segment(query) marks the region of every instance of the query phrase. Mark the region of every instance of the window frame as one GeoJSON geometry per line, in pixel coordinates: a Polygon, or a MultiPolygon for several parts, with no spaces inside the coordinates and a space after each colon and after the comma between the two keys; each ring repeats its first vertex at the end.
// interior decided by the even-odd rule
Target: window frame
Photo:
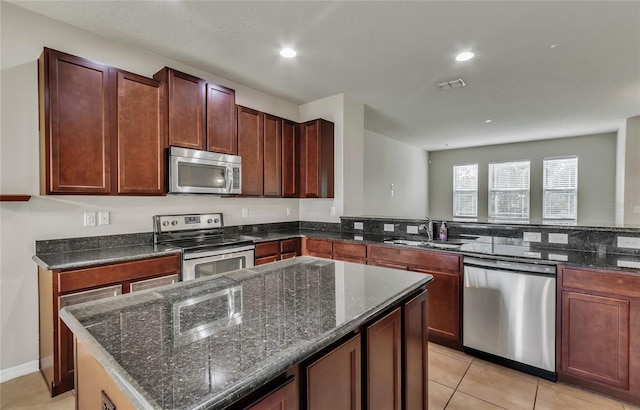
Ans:
{"type": "Polygon", "coordinates": [[[453,178],[452,217],[458,220],[477,220],[478,216],[478,197],[479,175],[479,163],[467,163],[465,164],[457,164],[452,166],[453,178]],[[470,166],[475,166],[475,189],[457,189],[456,185],[456,168],[461,167],[468,167],[470,166]],[[458,193],[463,193],[467,194],[471,193],[475,193],[475,215],[458,215],[456,207],[456,199],[458,193]]]}
{"type": "Polygon", "coordinates": [[[542,218],[543,222],[563,222],[569,224],[573,224],[577,223],[578,211],[578,199],[579,177],[579,157],[576,155],[571,155],[569,156],[559,156],[543,158],[542,165],[543,170],[542,191],[542,218]],[[564,188],[546,188],[547,178],[547,170],[545,165],[547,161],[568,160],[570,159],[575,159],[575,187],[570,189],[564,188]],[[546,216],[546,204],[547,192],[558,192],[560,193],[565,192],[573,194],[574,207],[574,213],[573,217],[559,216],[546,216]]]}
{"type": "Polygon", "coordinates": [[[523,159],[521,160],[498,161],[488,163],[487,201],[488,205],[487,214],[490,222],[508,222],[506,223],[529,222],[531,215],[531,159],[523,159]],[[492,173],[492,165],[509,164],[510,163],[514,164],[523,163],[527,163],[528,168],[527,177],[527,189],[517,188],[506,188],[496,189],[492,187],[493,183],[492,173]],[[516,193],[520,192],[525,194],[527,203],[526,211],[526,217],[503,215],[505,214],[495,214],[492,204],[492,193],[496,192],[511,193],[516,193]]]}

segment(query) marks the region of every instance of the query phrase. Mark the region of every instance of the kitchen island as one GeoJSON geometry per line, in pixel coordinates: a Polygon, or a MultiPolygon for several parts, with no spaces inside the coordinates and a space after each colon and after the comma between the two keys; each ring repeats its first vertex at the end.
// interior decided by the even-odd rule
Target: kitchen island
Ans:
{"type": "Polygon", "coordinates": [[[403,402],[406,408],[424,408],[427,398],[427,328],[425,287],[432,279],[431,275],[308,257],[300,257],[258,267],[103,300],[66,307],[59,314],[74,334],[76,341],[76,394],[79,408],[99,408],[105,400],[112,401],[116,408],[183,409],[258,408],[266,400],[273,400],[283,388],[287,389],[281,401],[288,408],[327,408],[343,401],[374,408],[399,408],[403,402]]]}

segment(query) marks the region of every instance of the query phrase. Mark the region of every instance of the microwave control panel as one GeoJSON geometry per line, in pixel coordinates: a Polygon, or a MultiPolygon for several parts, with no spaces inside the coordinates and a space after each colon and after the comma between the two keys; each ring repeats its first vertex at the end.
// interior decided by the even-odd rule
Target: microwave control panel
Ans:
{"type": "Polygon", "coordinates": [[[189,230],[212,229],[223,227],[223,223],[222,214],[217,213],[215,214],[194,214],[172,215],[164,215],[154,216],[154,226],[155,232],[169,232],[189,230]]]}

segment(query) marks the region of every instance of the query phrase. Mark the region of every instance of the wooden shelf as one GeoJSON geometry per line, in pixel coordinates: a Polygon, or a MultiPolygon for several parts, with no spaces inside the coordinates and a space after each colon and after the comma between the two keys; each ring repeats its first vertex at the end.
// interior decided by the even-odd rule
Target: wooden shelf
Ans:
{"type": "Polygon", "coordinates": [[[23,195],[14,194],[10,195],[0,195],[0,202],[4,201],[6,202],[10,201],[15,202],[25,202],[30,200],[31,196],[32,195],[23,195]]]}

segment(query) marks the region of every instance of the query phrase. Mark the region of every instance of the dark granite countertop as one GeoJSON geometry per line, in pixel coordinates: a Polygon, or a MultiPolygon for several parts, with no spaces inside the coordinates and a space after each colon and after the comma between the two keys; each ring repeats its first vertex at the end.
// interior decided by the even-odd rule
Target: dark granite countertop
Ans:
{"type": "MultiPolygon", "coordinates": [[[[590,252],[566,249],[544,248],[518,240],[502,238],[486,242],[470,240],[453,240],[449,242],[431,241],[435,244],[461,245],[457,248],[445,249],[439,249],[435,247],[420,247],[391,243],[388,236],[326,231],[300,230],[283,231],[266,234],[253,234],[248,237],[256,243],[304,236],[308,237],[344,241],[369,245],[383,244],[410,249],[427,250],[438,252],[446,252],[461,253],[466,256],[493,258],[497,257],[507,260],[524,260],[530,263],[551,264],[569,264],[579,266],[623,271],[640,274],[640,257],[633,255],[614,254],[601,252],[590,252]]],[[[424,237],[416,236],[414,240],[421,241],[424,237]]]]}
{"type": "Polygon", "coordinates": [[[403,299],[432,280],[433,276],[418,273],[309,257],[299,257],[257,267],[68,307],[61,310],[60,316],[78,339],[100,363],[136,408],[153,409],[217,409],[224,408],[318,351],[345,336],[380,313],[387,307],[403,299]]]}
{"type": "Polygon", "coordinates": [[[31,258],[40,266],[46,270],[59,270],[74,269],[105,264],[156,257],[181,253],[181,249],[168,246],[148,244],[113,247],[107,247],[95,249],[52,253],[38,253],[31,258]]]}
{"type": "MultiPolygon", "coordinates": [[[[518,239],[486,236],[475,239],[454,239],[448,242],[432,241],[436,245],[440,243],[447,245],[458,244],[458,248],[441,249],[434,247],[420,247],[391,243],[389,235],[369,234],[362,234],[355,232],[344,232],[303,229],[292,229],[279,231],[237,234],[240,238],[252,240],[257,243],[301,237],[307,237],[345,241],[369,245],[376,244],[383,244],[405,248],[460,253],[464,255],[482,257],[495,257],[522,260],[532,263],[551,264],[569,264],[579,266],[633,272],[640,274],[640,256],[631,254],[621,254],[575,250],[575,249],[544,247],[518,239]]],[[[165,246],[155,246],[151,243],[134,245],[109,247],[109,242],[104,242],[101,248],[78,251],[63,250],[55,253],[36,253],[32,260],[45,269],[71,269],[164,255],[181,252],[179,249],[165,246]]],[[[424,240],[424,236],[414,235],[403,239],[424,240]]],[[[119,236],[113,236],[112,240],[118,240],[119,236]]],[[[138,241],[141,234],[133,238],[138,241]]],[[[72,242],[66,246],[73,246],[72,242]]]]}

